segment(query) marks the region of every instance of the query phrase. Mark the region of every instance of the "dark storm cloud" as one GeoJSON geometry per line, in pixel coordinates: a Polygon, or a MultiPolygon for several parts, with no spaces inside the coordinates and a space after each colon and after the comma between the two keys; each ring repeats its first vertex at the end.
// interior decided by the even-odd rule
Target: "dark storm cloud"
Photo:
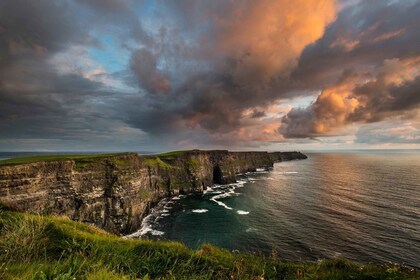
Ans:
{"type": "Polygon", "coordinates": [[[152,93],[168,92],[170,90],[170,86],[169,81],[165,77],[157,68],[157,60],[156,55],[144,48],[136,50],[132,55],[130,67],[134,73],[140,84],[142,86],[147,90],[152,93]]]}
{"type": "Polygon", "coordinates": [[[1,139],[20,138],[81,138],[89,125],[88,119],[92,120],[95,114],[88,109],[86,103],[90,98],[97,96],[106,96],[108,92],[100,83],[91,81],[78,74],[59,74],[50,61],[55,54],[68,49],[70,45],[79,45],[96,46],[97,42],[87,31],[74,16],[75,7],[72,3],[65,1],[1,1],[0,6],[0,118],[1,139]]]}
{"type": "Polygon", "coordinates": [[[366,102],[361,106],[357,107],[355,111],[349,116],[349,121],[355,121],[376,122],[397,114],[400,116],[411,110],[420,108],[420,75],[415,80],[406,82],[401,85],[391,85],[387,87],[382,81],[369,82],[359,87],[355,88],[354,93],[356,98],[364,100],[366,102]]]}
{"type": "MultiPolygon", "coordinates": [[[[27,57],[22,63],[15,63],[8,67],[6,75],[2,76],[2,83],[0,87],[0,117],[2,121],[0,124],[1,138],[14,137],[40,137],[48,138],[52,137],[69,136],[70,134],[64,131],[68,129],[75,132],[72,128],[77,127],[84,117],[88,117],[91,112],[82,112],[87,99],[96,96],[106,97],[106,92],[99,83],[93,82],[78,75],[57,75],[56,71],[49,65],[43,61],[38,59],[29,60],[27,57]],[[21,75],[23,71],[26,75],[21,75]]],[[[73,137],[79,137],[80,135],[74,133],[73,137]]]]}
{"type": "Polygon", "coordinates": [[[316,133],[313,122],[314,118],[314,112],[311,107],[307,108],[293,108],[289,111],[287,115],[282,118],[282,126],[278,132],[284,135],[288,138],[304,138],[316,136],[320,136],[316,133]]]}
{"type": "Polygon", "coordinates": [[[64,48],[70,43],[86,43],[92,40],[80,25],[75,21],[71,12],[70,5],[64,1],[35,1],[13,0],[0,1],[0,48],[2,56],[1,64],[4,64],[9,59],[14,59],[25,55],[32,56],[36,55],[41,56],[56,52],[64,48]]]}

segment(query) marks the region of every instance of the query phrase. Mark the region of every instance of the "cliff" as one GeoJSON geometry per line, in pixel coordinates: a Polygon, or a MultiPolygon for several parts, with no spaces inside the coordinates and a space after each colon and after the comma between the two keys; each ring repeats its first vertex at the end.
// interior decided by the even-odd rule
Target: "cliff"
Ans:
{"type": "Polygon", "coordinates": [[[287,161],[294,160],[300,160],[307,159],[307,156],[299,152],[294,151],[292,152],[275,152],[269,153],[271,159],[275,162],[287,161]]]}
{"type": "Polygon", "coordinates": [[[258,168],[271,168],[276,161],[307,158],[303,154],[295,152],[287,153],[247,152],[209,151],[192,150],[175,152],[151,156],[142,156],[132,153],[112,155],[48,157],[39,161],[35,158],[0,162],[0,203],[18,211],[66,216],[73,220],[90,223],[114,233],[127,234],[139,228],[142,219],[153,205],[162,198],[180,193],[201,192],[207,187],[215,183],[222,184],[235,182],[235,174],[254,171],[258,168]]]}

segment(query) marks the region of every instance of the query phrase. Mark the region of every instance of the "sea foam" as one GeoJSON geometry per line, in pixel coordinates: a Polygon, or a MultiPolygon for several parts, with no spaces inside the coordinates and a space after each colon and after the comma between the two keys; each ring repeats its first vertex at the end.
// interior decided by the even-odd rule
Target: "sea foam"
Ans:
{"type": "Polygon", "coordinates": [[[191,211],[194,213],[203,213],[208,212],[208,209],[195,209],[191,211]]]}
{"type": "Polygon", "coordinates": [[[213,198],[211,199],[209,199],[215,202],[219,205],[229,210],[233,210],[234,209],[228,206],[224,203],[213,198]]]}

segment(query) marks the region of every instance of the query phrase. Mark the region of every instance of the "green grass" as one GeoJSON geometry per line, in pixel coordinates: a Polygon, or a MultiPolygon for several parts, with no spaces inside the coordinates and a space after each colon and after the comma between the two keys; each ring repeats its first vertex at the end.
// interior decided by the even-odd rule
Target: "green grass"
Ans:
{"type": "Polygon", "coordinates": [[[173,151],[159,154],[155,155],[161,157],[170,156],[176,156],[183,155],[192,151],[193,150],[179,150],[177,151],[173,151]]]}
{"type": "Polygon", "coordinates": [[[166,169],[171,169],[175,168],[175,167],[163,161],[158,157],[147,157],[144,162],[145,162],[145,165],[148,166],[155,168],[158,167],[166,169]]]}
{"type": "Polygon", "coordinates": [[[200,168],[201,164],[197,159],[193,158],[189,158],[187,161],[187,163],[189,166],[191,168],[195,170],[196,170],[200,168]]]}
{"type": "Polygon", "coordinates": [[[14,165],[30,163],[45,161],[54,161],[77,160],[82,160],[80,164],[83,165],[83,160],[112,157],[120,155],[127,154],[128,153],[112,153],[108,154],[82,154],[76,155],[78,154],[55,155],[44,155],[40,156],[22,157],[13,158],[4,160],[0,160],[0,166],[9,165],[14,165]]]}
{"type": "MultiPolygon", "coordinates": [[[[181,168],[170,164],[176,159],[176,158],[187,154],[193,150],[183,150],[181,151],[174,151],[160,154],[144,156],[145,158],[145,163],[147,166],[154,167],[159,167],[167,169],[177,169],[181,168]]],[[[194,169],[200,168],[200,164],[197,160],[193,158],[188,158],[187,161],[188,166],[194,169]]]]}
{"type": "Polygon", "coordinates": [[[167,279],[420,279],[419,274],[399,265],[366,265],[362,266],[343,260],[330,260],[317,263],[289,262],[279,260],[276,254],[266,257],[240,253],[234,253],[209,245],[204,245],[198,250],[192,250],[179,243],[142,240],[126,240],[89,225],[71,221],[66,218],[42,216],[13,212],[2,209],[0,213],[0,279],[167,279]]]}

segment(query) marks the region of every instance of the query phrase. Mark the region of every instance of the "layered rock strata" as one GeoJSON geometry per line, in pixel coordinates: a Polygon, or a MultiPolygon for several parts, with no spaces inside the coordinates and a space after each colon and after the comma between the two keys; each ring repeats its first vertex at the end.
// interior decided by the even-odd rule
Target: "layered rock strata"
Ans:
{"type": "Polygon", "coordinates": [[[254,171],[258,168],[271,168],[274,162],[295,159],[303,159],[307,157],[299,152],[274,153],[260,152],[249,152],[207,151],[193,150],[150,156],[143,156],[133,153],[70,160],[66,159],[10,165],[0,165],[0,203],[10,208],[20,211],[54,215],[63,215],[75,220],[93,224],[108,231],[119,234],[128,234],[138,229],[142,219],[157,202],[164,197],[185,193],[200,192],[215,183],[222,184],[235,182],[235,174],[254,171]]]}

